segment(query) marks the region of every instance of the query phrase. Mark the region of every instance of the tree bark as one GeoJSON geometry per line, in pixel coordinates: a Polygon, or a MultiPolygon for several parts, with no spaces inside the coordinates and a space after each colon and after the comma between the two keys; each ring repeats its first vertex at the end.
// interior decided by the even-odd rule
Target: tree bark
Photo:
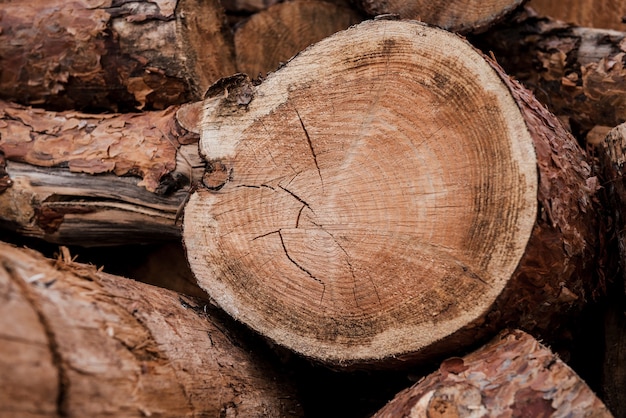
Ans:
{"type": "Polygon", "coordinates": [[[484,31],[490,26],[501,19],[522,4],[524,0],[490,0],[486,1],[472,0],[436,1],[418,0],[414,1],[400,0],[357,0],[356,4],[365,12],[372,16],[388,14],[395,14],[404,19],[413,19],[422,21],[454,32],[467,33],[484,31]]]}
{"type": "Polygon", "coordinates": [[[11,182],[0,189],[0,220],[3,226],[23,234],[67,245],[76,244],[85,246],[140,243],[180,238],[180,229],[176,222],[188,194],[190,185],[201,177],[204,166],[198,155],[198,103],[151,112],[128,114],[91,115],[75,112],[49,112],[0,101],[0,151],[5,156],[4,180],[11,182]]]}
{"type": "Polygon", "coordinates": [[[55,262],[29,250],[0,243],[0,285],[4,302],[0,307],[0,378],[3,388],[0,394],[0,416],[41,417],[68,416],[180,417],[191,416],[302,416],[296,397],[284,376],[258,353],[250,351],[250,339],[205,302],[100,272],[93,267],[72,262],[67,251],[55,262]]]}
{"type": "Polygon", "coordinates": [[[564,0],[556,2],[549,0],[531,0],[526,4],[540,15],[560,20],[580,26],[600,28],[618,30],[622,31],[626,29],[626,25],[623,20],[626,15],[626,3],[621,0],[564,0]]]}
{"type": "Polygon", "coordinates": [[[613,417],[611,413],[580,377],[547,348],[543,346],[531,336],[519,330],[503,331],[487,345],[461,358],[457,357],[450,358],[441,363],[438,371],[431,374],[415,385],[399,394],[372,418],[390,418],[403,416],[428,417],[476,417],[483,416],[548,417],[574,416],[583,417],[613,417]]]}
{"type": "Polygon", "coordinates": [[[199,148],[211,168],[185,208],[183,235],[190,265],[199,283],[229,314],[271,339],[303,355],[333,366],[389,366],[458,350],[508,323],[538,332],[553,340],[597,288],[593,279],[596,245],[595,180],[577,143],[533,97],[463,39],[451,33],[415,22],[369,21],[332,36],[307,49],[257,86],[241,75],[217,82],[207,93],[199,148]]]}
{"type": "Polygon", "coordinates": [[[238,71],[248,74],[252,78],[266,76],[268,72],[274,71],[293,56],[310,45],[336,32],[344,29],[363,20],[362,16],[355,10],[323,1],[307,1],[297,0],[278,4],[255,14],[235,31],[236,62],[238,71]]]}
{"type": "Polygon", "coordinates": [[[217,0],[111,1],[75,0],[70,2],[63,0],[34,1],[4,1],[0,5],[0,98],[28,105],[43,106],[53,110],[126,111],[138,109],[164,109],[171,105],[200,99],[205,90],[218,78],[234,74],[234,53],[232,39],[220,4],[217,0]]]}
{"type": "Polygon", "coordinates": [[[574,132],[585,134],[597,125],[614,127],[626,121],[626,70],[623,62],[626,50],[625,32],[578,27],[558,21],[535,17],[527,12],[519,15],[515,21],[492,29],[489,33],[472,41],[484,50],[492,51],[499,64],[510,74],[521,81],[535,93],[537,97],[557,115],[562,116],[569,122],[574,132]]]}
{"type": "Polygon", "coordinates": [[[626,317],[626,222],[624,218],[626,212],[626,179],[625,175],[626,151],[626,124],[621,124],[610,131],[603,141],[599,143],[597,150],[599,162],[602,170],[604,189],[606,199],[605,203],[613,228],[607,236],[614,236],[616,241],[618,272],[612,285],[609,300],[606,304],[604,328],[605,345],[604,354],[603,387],[607,404],[617,416],[624,416],[626,412],[626,394],[623,389],[626,385],[626,317]]]}

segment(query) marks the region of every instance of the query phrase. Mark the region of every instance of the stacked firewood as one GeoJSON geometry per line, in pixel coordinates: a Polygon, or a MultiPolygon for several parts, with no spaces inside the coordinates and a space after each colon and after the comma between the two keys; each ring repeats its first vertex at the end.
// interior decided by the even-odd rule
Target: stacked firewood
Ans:
{"type": "Polygon", "coordinates": [[[573,0],[558,6],[546,1],[404,1],[106,0],[46,1],[0,1],[0,294],[5,302],[0,305],[0,417],[96,416],[345,417],[626,416],[625,296],[626,241],[624,167],[626,151],[626,34],[602,1],[588,20],[589,1],[573,0]]]}

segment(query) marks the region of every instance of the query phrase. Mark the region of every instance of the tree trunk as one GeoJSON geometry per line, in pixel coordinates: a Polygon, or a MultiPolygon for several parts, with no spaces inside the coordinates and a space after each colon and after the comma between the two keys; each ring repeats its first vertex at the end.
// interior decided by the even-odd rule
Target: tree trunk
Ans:
{"type": "Polygon", "coordinates": [[[593,276],[596,245],[595,178],[591,177],[584,153],[559,123],[526,91],[459,36],[418,23],[372,20],[334,35],[304,51],[256,87],[243,75],[221,81],[208,90],[199,147],[212,168],[185,208],[183,235],[190,264],[200,285],[231,315],[273,340],[305,356],[333,366],[393,365],[454,351],[508,323],[554,338],[597,288],[593,276]]]}
{"type": "Polygon", "coordinates": [[[407,0],[357,0],[356,4],[367,13],[372,16],[387,14],[395,14],[404,19],[416,19],[454,32],[465,33],[483,31],[522,4],[524,0],[489,0],[485,1],[477,0],[434,1],[420,0],[411,1],[407,0]]]}
{"type": "Polygon", "coordinates": [[[254,15],[237,29],[235,33],[236,60],[238,71],[248,74],[253,79],[260,75],[264,77],[269,72],[274,71],[283,63],[308,46],[336,32],[364,20],[355,10],[323,1],[296,0],[278,4],[254,15]]]}
{"type": "Polygon", "coordinates": [[[198,155],[198,136],[197,123],[200,103],[151,112],[128,114],[91,115],[74,112],[51,112],[0,102],[0,150],[6,159],[4,171],[5,186],[0,189],[0,219],[3,227],[53,242],[91,246],[151,242],[170,239],[180,239],[180,229],[175,221],[188,195],[189,185],[201,177],[204,166],[198,155]]]}
{"type": "Polygon", "coordinates": [[[533,9],[540,15],[554,18],[581,26],[610,29],[618,30],[622,31],[626,29],[626,25],[623,20],[626,15],[626,3],[622,0],[561,0],[557,2],[550,0],[531,0],[526,4],[533,9]]]}
{"type": "Polygon", "coordinates": [[[581,417],[613,417],[610,412],[585,383],[557,356],[528,334],[518,330],[502,332],[488,344],[463,358],[455,357],[445,360],[437,371],[415,385],[399,394],[383,408],[375,414],[373,418],[418,417],[479,417],[485,416],[548,417],[576,416],[581,417]]]}
{"type": "Polygon", "coordinates": [[[55,263],[30,250],[16,248],[2,243],[0,247],[0,286],[3,302],[0,306],[0,379],[3,389],[0,393],[0,416],[41,417],[68,416],[92,417],[105,416],[142,417],[229,416],[264,417],[302,416],[296,397],[284,376],[260,355],[249,350],[250,339],[225,318],[221,319],[214,308],[204,302],[168,291],[96,271],[94,267],[73,263],[67,251],[55,263]]]}
{"type": "Polygon", "coordinates": [[[617,416],[626,416],[626,394],[624,390],[626,386],[626,260],[626,202],[626,123],[613,128],[597,148],[599,160],[602,169],[604,189],[607,199],[606,204],[608,215],[612,221],[613,228],[612,232],[617,242],[617,256],[619,267],[619,273],[610,293],[610,298],[606,305],[604,329],[605,342],[605,352],[603,376],[603,389],[605,393],[607,403],[617,416]]]}
{"type": "Polygon", "coordinates": [[[498,62],[508,73],[521,81],[535,93],[538,99],[547,105],[552,112],[568,120],[573,130],[584,135],[596,125],[614,127],[626,121],[626,70],[623,63],[626,49],[625,32],[578,27],[561,22],[522,13],[515,21],[494,29],[473,41],[482,49],[493,52],[498,62]]]}
{"type": "Polygon", "coordinates": [[[130,2],[77,0],[71,2],[60,0],[34,1],[3,1],[0,5],[0,98],[25,104],[43,106],[56,110],[125,111],[137,109],[163,109],[171,105],[200,99],[205,90],[217,79],[234,73],[234,58],[232,36],[227,27],[224,13],[218,0],[164,0],[159,2],[144,0],[130,2]]]}

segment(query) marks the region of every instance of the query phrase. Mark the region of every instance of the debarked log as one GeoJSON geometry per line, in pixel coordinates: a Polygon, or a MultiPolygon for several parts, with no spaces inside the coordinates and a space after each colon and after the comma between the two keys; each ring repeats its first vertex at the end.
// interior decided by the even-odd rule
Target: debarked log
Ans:
{"type": "Polygon", "coordinates": [[[53,110],[118,111],[163,109],[169,106],[200,99],[205,90],[215,81],[234,72],[234,50],[232,36],[227,26],[223,9],[218,0],[201,1],[197,0],[132,1],[50,0],[44,1],[31,0],[27,1],[5,1],[0,4],[0,99],[30,105],[37,105],[53,110]]]}
{"type": "Polygon", "coordinates": [[[0,417],[112,416],[137,417],[156,416],[165,417],[220,416],[279,417],[302,416],[301,408],[288,380],[270,360],[250,350],[251,339],[206,302],[141,283],[97,271],[95,267],[73,262],[65,248],[57,260],[50,260],[31,250],[0,243],[0,380],[3,388],[0,392],[0,417]]]}
{"type": "Polygon", "coordinates": [[[204,166],[198,155],[198,135],[197,131],[198,105],[190,104],[159,111],[128,114],[93,115],[76,112],[50,112],[0,101],[0,226],[26,235],[57,243],[90,246],[155,242],[180,238],[180,226],[177,222],[191,186],[202,174],[204,166]]]}
{"type": "Polygon", "coordinates": [[[598,288],[594,274],[597,246],[596,178],[592,176],[583,151],[556,118],[490,60],[458,35],[413,21],[374,20],[362,23],[309,47],[258,85],[241,75],[222,80],[209,89],[205,102],[199,149],[211,168],[185,208],[183,237],[189,262],[199,284],[231,315],[276,342],[300,354],[335,367],[396,365],[457,350],[509,323],[555,339],[598,288]]]}

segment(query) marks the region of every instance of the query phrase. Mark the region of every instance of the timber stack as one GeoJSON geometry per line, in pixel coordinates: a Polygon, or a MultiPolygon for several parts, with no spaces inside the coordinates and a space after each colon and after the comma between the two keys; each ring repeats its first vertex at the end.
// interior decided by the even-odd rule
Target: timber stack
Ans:
{"type": "Polygon", "coordinates": [[[138,416],[355,417],[625,416],[626,206],[626,109],[625,34],[597,7],[593,20],[575,20],[590,1],[572,0],[562,10],[538,0],[375,1],[168,0],[43,2],[29,0],[0,2],[0,295],[0,383],[0,417],[138,416]]]}

